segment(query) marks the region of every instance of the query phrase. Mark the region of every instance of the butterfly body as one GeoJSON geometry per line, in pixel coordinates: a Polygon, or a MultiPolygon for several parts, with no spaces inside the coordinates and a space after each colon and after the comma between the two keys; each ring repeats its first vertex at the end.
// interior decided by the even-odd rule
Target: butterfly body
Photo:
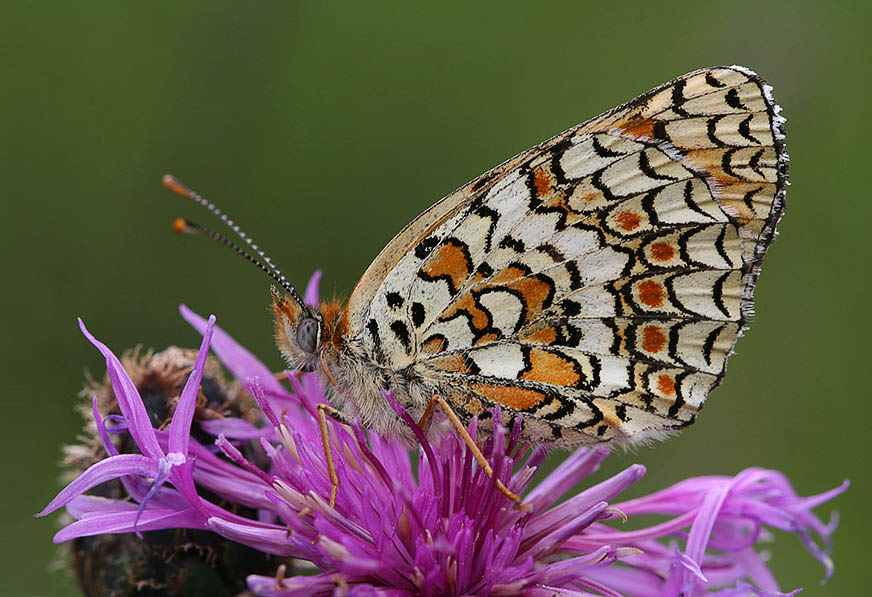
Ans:
{"type": "Polygon", "coordinates": [[[693,422],[710,391],[721,381],[729,353],[752,313],[752,296],[761,262],[783,212],[788,160],[784,145],[783,121],[767,84],[743,67],[720,67],[691,72],[522,153],[445,197],[403,229],[383,250],[362,277],[346,304],[326,303],[317,308],[274,292],[278,345],[291,366],[318,370],[349,412],[377,431],[403,435],[404,426],[381,394],[388,389],[413,417],[420,417],[433,394],[443,397],[461,419],[486,418],[494,405],[508,416],[523,414],[527,440],[569,446],[612,441],[631,443],[664,436],[693,422]]]}
{"type": "Polygon", "coordinates": [[[389,390],[416,420],[421,417],[431,397],[441,391],[439,384],[415,374],[414,368],[392,369],[376,362],[367,353],[361,342],[348,334],[345,306],[338,302],[329,302],[301,308],[294,300],[275,291],[273,308],[276,316],[276,338],[281,351],[291,368],[306,371],[318,371],[323,385],[341,405],[342,411],[350,416],[359,416],[362,425],[385,435],[404,438],[411,444],[415,437],[389,405],[382,392],[389,390]],[[309,319],[322,325],[317,350],[306,351],[297,340],[301,322],[309,319]]]}

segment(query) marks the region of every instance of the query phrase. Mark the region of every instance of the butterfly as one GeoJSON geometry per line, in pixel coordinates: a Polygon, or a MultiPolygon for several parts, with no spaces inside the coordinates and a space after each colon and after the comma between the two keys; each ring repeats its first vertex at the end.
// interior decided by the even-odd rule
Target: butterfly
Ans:
{"type": "MultiPolygon", "coordinates": [[[[388,391],[415,418],[426,419],[435,399],[459,421],[488,418],[494,406],[507,416],[523,415],[525,440],[568,447],[606,442],[630,444],[663,437],[694,422],[709,393],[722,381],[728,357],[753,313],[753,293],[763,259],[784,210],[788,168],[783,118],[766,81],[745,67],[733,66],[701,69],[675,79],[513,157],[439,201],[401,230],[367,268],[347,301],[307,305],[272,264],[247,238],[286,292],[273,291],[277,345],[291,367],[318,371],[347,415],[359,417],[362,425],[384,434],[409,435],[409,431],[382,393],[388,391]]],[[[193,192],[173,179],[167,186],[190,197],[193,192]]]]}

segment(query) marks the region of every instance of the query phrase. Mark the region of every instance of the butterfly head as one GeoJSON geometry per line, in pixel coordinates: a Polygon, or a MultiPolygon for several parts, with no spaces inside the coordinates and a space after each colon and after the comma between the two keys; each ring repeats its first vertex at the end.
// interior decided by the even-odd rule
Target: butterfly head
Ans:
{"type": "Polygon", "coordinates": [[[272,286],[273,310],[275,315],[276,337],[278,346],[289,365],[293,368],[308,371],[314,370],[320,357],[323,322],[322,315],[316,308],[302,304],[294,297],[284,295],[276,288],[272,286]]]}

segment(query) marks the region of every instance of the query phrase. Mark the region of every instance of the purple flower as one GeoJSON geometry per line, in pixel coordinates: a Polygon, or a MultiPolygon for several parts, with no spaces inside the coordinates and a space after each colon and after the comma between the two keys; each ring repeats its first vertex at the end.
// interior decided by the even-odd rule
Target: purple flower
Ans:
{"type": "MultiPolygon", "coordinates": [[[[283,566],[275,577],[248,576],[248,586],[256,595],[454,595],[784,595],[755,547],[771,528],[794,532],[831,575],[830,538],[837,523],[823,524],[810,510],[844,491],[849,483],[814,497],[799,497],[782,473],[753,468],[736,475],[692,478],[637,500],[619,501],[619,494],[646,474],[643,466],[635,465],[558,503],[572,487],[597,469],[608,454],[604,449],[578,449],[535,487],[530,481],[548,453],[544,447],[532,448],[520,441],[522,422],[503,425],[496,410],[492,434],[478,435],[475,420],[469,425],[498,477],[530,507],[518,510],[479,467],[461,439],[450,433],[433,444],[422,437],[420,449],[411,455],[402,443],[353,426],[329,423],[330,439],[339,480],[335,509],[327,504],[331,489],[315,407],[327,400],[315,374],[288,373],[289,391],[260,361],[219,328],[182,306],[182,315],[205,336],[168,430],[154,429],[138,392],[116,356],[81,325],[82,331],[103,355],[123,419],[112,432],[127,430],[141,454],[120,454],[111,441],[95,402],[94,417],[108,457],[90,467],[60,493],[38,516],[64,508],[77,520],[56,533],[56,543],[90,535],[178,528],[209,529],[224,537],[267,553],[310,561],[314,574],[285,578],[283,566]],[[214,446],[202,445],[189,434],[207,352],[210,347],[263,410],[262,427],[236,417],[201,422],[201,428],[215,436],[214,446]],[[95,485],[120,478],[133,501],[112,500],[86,494],[95,485]],[[651,513],[666,521],[636,530],[621,530],[621,520],[651,513]],[[264,454],[257,464],[244,456],[241,446],[255,444],[264,454]],[[245,517],[215,503],[219,498],[257,516],[245,517]]],[[[410,426],[415,424],[389,394],[385,396],[410,426]]],[[[317,301],[317,278],[305,293],[307,301],[317,301]]]]}

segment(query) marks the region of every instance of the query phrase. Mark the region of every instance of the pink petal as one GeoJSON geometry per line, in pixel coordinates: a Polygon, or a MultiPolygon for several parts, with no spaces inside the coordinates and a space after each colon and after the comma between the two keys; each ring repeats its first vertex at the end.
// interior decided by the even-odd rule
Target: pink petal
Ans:
{"type": "Polygon", "coordinates": [[[196,408],[197,396],[204,372],[206,359],[216,319],[212,314],[208,321],[201,345],[195,363],[182,392],[180,397],[170,425],[168,451],[187,455],[190,430],[196,408]]]}
{"type": "Polygon", "coordinates": [[[122,454],[111,456],[92,465],[77,478],[64,488],[36,517],[44,516],[65,505],[75,497],[104,482],[129,474],[153,477],[157,474],[157,464],[154,459],[138,454],[122,454]]]}
{"type": "Polygon", "coordinates": [[[129,431],[135,442],[142,452],[147,456],[158,458],[164,455],[157,442],[152,424],[138,391],[121,363],[108,347],[96,339],[86,328],[83,322],[79,317],[79,325],[82,332],[95,347],[102,353],[106,360],[107,370],[119,407],[127,422],[129,431]]]}

